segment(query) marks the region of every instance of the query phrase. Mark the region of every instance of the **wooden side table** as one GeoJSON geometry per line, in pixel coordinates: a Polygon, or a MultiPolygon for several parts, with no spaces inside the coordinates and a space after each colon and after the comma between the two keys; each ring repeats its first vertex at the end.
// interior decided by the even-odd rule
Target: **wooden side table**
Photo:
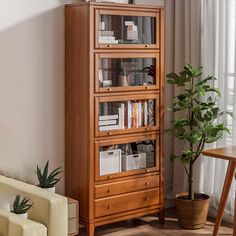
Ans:
{"type": "MultiPolygon", "coordinates": [[[[222,219],[224,210],[231,185],[234,176],[236,180],[235,168],[236,170],[236,146],[231,146],[233,147],[219,148],[215,149],[211,149],[203,151],[203,155],[222,159],[227,160],[229,161],[226,175],[222,192],[219,207],[213,233],[213,236],[216,236],[218,232],[222,219]]],[[[236,197],[235,199],[234,222],[233,236],[236,236],[236,197]]]]}
{"type": "Polygon", "coordinates": [[[71,198],[67,197],[68,201],[68,235],[70,236],[74,236],[78,234],[79,232],[79,223],[78,225],[79,220],[78,205],[78,201],[71,198]]]}

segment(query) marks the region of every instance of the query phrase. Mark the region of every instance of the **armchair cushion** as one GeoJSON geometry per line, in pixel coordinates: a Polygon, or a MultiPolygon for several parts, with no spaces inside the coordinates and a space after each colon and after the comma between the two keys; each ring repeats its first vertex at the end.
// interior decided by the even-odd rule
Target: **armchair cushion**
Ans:
{"type": "Polygon", "coordinates": [[[67,218],[68,220],[67,211],[67,198],[63,196],[50,192],[33,185],[13,179],[0,175],[0,199],[2,194],[6,196],[13,201],[17,193],[25,197],[29,198],[32,203],[33,203],[33,207],[28,211],[29,219],[38,222],[46,226],[48,232],[48,236],[66,236],[68,232],[68,227],[67,218]]]}
{"type": "Polygon", "coordinates": [[[0,209],[0,236],[47,236],[47,228],[43,225],[39,223],[33,222],[33,221],[22,218],[13,213],[0,209]]]}

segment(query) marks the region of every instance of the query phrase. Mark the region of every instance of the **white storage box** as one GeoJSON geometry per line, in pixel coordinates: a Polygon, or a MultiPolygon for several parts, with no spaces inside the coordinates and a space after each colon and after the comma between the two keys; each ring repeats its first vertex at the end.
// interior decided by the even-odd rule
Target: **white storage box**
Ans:
{"type": "Polygon", "coordinates": [[[100,154],[100,176],[106,175],[109,174],[117,173],[121,172],[121,149],[115,149],[117,150],[101,151],[100,154]]]}
{"type": "Polygon", "coordinates": [[[124,155],[122,155],[122,171],[126,171],[140,169],[146,168],[146,153],[139,153],[141,154],[124,155]]]}

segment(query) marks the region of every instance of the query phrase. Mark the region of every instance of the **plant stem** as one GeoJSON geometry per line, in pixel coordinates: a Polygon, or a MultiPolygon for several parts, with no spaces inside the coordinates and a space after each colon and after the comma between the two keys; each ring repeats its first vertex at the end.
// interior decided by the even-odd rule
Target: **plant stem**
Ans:
{"type": "MultiPolygon", "coordinates": [[[[189,184],[189,199],[194,200],[194,191],[193,184],[194,186],[193,179],[193,167],[194,159],[193,156],[191,162],[190,160],[189,169],[189,174],[188,178],[189,184]]],[[[193,99],[191,96],[190,101],[189,113],[190,115],[190,134],[192,134],[193,128],[193,124],[194,116],[192,108],[193,110],[193,99]]],[[[194,84],[194,79],[192,76],[191,81],[191,90],[193,90],[194,84]]],[[[192,142],[191,141],[190,146],[192,152],[194,151],[194,147],[192,142]]]]}
{"type": "Polygon", "coordinates": [[[193,161],[191,161],[189,165],[189,179],[188,177],[189,185],[189,198],[190,200],[194,200],[194,188],[193,173],[193,161]]]}

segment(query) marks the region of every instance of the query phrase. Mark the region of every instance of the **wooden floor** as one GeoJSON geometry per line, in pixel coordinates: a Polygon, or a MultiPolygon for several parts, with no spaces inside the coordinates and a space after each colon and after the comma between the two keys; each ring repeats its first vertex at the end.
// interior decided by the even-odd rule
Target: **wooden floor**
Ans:
{"type": "MultiPolygon", "coordinates": [[[[196,236],[194,235],[208,236],[212,235],[214,222],[211,220],[208,221],[204,229],[196,230],[189,230],[181,229],[178,225],[177,220],[175,216],[175,211],[172,209],[167,211],[166,216],[166,222],[164,225],[160,225],[156,216],[148,216],[140,218],[127,221],[124,221],[104,226],[96,228],[95,236],[196,236]]],[[[221,226],[218,236],[227,236],[232,235],[232,225],[225,223],[221,226]]],[[[85,236],[85,228],[81,228],[79,236],[85,236]]]]}

